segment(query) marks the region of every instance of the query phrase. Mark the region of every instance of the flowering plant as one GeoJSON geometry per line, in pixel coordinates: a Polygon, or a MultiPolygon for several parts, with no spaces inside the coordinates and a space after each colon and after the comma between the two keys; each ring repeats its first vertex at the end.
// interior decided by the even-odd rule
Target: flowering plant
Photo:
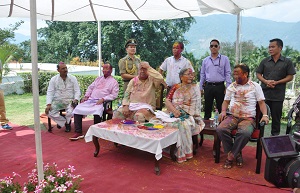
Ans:
{"type": "Polygon", "coordinates": [[[24,183],[23,187],[17,182],[13,182],[17,176],[21,177],[17,173],[13,172],[13,177],[9,176],[4,178],[5,179],[0,179],[0,193],[32,193],[30,192],[38,193],[57,193],[62,192],[73,193],[77,192],[78,193],[82,193],[82,191],[78,190],[80,182],[84,179],[79,175],[74,175],[73,173],[75,170],[74,166],[70,166],[66,169],[59,170],[55,162],[51,167],[48,163],[44,167],[44,179],[38,184],[38,178],[37,169],[33,169],[31,173],[29,173],[28,178],[28,182],[24,183]]]}

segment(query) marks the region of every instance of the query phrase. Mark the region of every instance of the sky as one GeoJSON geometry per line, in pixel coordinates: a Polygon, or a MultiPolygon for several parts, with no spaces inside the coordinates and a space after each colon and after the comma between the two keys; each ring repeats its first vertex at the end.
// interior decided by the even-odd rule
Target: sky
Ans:
{"type": "MultiPolygon", "coordinates": [[[[300,0],[279,0],[279,2],[261,7],[259,8],[255,8],[244,11],[243,11],[241,15],[247,17],[254,17],[280,22],[299,22],[300,20],[300,13],[299,9],[300,5],[300,0]]],[[[10,24],[13,24],[18,21],[23,20],[24,22],[16,32],[27,36],[30,36],[30,21],[31,20],[22,18],[23,19],[17,18],[0,18],[0,28],[5,28],[9,27],[10,24]]],[[[37,28],[45,27],[47,26],[43,20],[38,20],[37,23],[37,28]]]]}

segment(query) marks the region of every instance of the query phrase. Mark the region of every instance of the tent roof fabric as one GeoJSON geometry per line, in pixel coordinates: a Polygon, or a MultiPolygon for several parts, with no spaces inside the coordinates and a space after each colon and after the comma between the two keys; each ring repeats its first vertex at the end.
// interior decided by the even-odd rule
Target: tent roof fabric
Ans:
{"type": "MultiPolygon", "coordinates": [[[[56,21],[103,21],[126,20],[149,20],[172,19],[196,16],[217,13],[226,13],[237,14],[242,10],[257,7],[275,2],[278,0],[143,0],[65,0],[36,0],[37,15],[37,19],[56,21]]],[[[0,3],[0,17],[7,17],[30,18],[30,1],[18,0],[2,0],[0,3]]]]}

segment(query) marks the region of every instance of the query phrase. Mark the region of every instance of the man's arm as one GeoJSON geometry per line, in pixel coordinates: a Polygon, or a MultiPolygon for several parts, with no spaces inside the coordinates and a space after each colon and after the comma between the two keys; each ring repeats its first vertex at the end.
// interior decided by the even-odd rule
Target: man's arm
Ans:
{"type": "Polygon", "coordinates": [[[289,82],[293,80],[294,75],[287,75],[286,77],[280,80],[276,81],[274,81],[274,85],[276,86],[277,84],[281,84],[289,82]]]}
{"type": "Polygon", "coordinates": [[[203,60],[200,72],[199,75],[200,73],[200,89],[202,92],[204,88],[203,87],[204,82],[206,78],[205,69],[205,62],[204,61],[206,60],[203,60]]]}
{"type": "Polygon", "coordinates": [[[260,121],[260,122],[264,122],[263,121],[267,124],[269,123],[269,119],[266,105],[264,100],[260,101],[258,101],[259,106],[260,110],[261,111],[263,115],[260,121]]]}
{"type": "Polygon", "coordinates": [[[163,76],[157,71],[150,66],[148,62],[141,62],[141,67],[146,68],[147,68],[147,70],[149,78],[151,78],[153,80],[155,87],[158,87],[162,82],[163,84],[163,76]]]}
{"type": "Polygon", "coordinates": [[[78,103],[80,99],[81,93],[79,85],[77,80],[75,76],[74,79],[74,98],[73,102],[78,103]]]}
{"type": "Polygon", "coordinates": [[[256,75],[259,80],[268,87],[272,88],[271,87],[271,83],[275,80],[268,80],[263,77],[262,74],[257,72],[256,75]]]}
{"type": "Polygon", "coordinates": [[[49,81],[48,90],[47,88],[46,103],[45,114],[48,114],[51,109],[51,106],[53,98],[55,91],[55,83],[54,78],[50,78],[52,79],[49,81]]]}
{"type": "Polygon", "coordinates": [[[159,73],[163,76],[164,76],[164,71],[161,69],[159,69],[159,73]]]}
{"type": "Polygon", "coordinates": [[[225,75],[226,87],[227,87],[232,83],[231,78],[231,73],[230,62],[228,58],[227,58],[225,62],[225,70],[224,68],[225,75]]]}
{"type": "Polygon", "coordinates": [[[222,110],[220,114],[218,119],[220,119],[218,121],[220,122],[224,120],[226,116],[226,114],[230,101],[231,100],[224,100],[222,104],[222,110]]]}

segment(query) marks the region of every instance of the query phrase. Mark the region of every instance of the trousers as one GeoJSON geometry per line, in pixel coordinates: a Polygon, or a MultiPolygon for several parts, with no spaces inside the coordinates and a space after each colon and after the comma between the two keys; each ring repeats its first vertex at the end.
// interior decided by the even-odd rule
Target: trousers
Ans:
{"type": "Polygon", "coordinates": [[[6,117],[6,110],[4,98],[4,94],[3,90],[0,90],[0,124],[3,125],[9,122],[9,121],[6,117]]]}
{"type": "Polygon", "coordinates": [[[204,107],[204,119],[207,120],[210,118],[211,118],[211,113],[213,109],[213,104],[214,98],[216,101],[216,107],[218,110],[218,112],[221,112],[221,109],[225,94],[224,93],[225,89],[225,85],[224,84],[220,84],[218,85],[206,85],[204,89],[204,100],[205,98],[204,107]]]}
{"type": "Polygon", "coordinates": [[[280,127],[281,123],[280,123],[282,115],[283,101],[274,101],[266,100],[265,102],[270,108],[272,120],[271,134],[272,136],[279,135],[280,133],[280,127]]]}
{"type": "MultiPolygon", "coordinates": [[[[74,113],[74,118],[75,132],[78,133],[82,134],[82,121],[83,115],[75,114],[74,113]]],[[[100,123],[101,121],[101,117],[98,115],[93,115],[94,117],[94,124],[100,123]]]]}
{"type": "Polygon", "coordinates": [[[250,139],[251,136],[254,130],[255,124],[255,119],[253,118],[238,118],[231,115],[228,115],[220,124],[217,128],[217,133],[223,145],[225,153],[227,153],[232,152],[235,158],[238,155],[246,145],[250,139]],[[235,129],[237,129],[236,137],[233,143],[233,139],[231,135],[231,131],[235,129]]]}

